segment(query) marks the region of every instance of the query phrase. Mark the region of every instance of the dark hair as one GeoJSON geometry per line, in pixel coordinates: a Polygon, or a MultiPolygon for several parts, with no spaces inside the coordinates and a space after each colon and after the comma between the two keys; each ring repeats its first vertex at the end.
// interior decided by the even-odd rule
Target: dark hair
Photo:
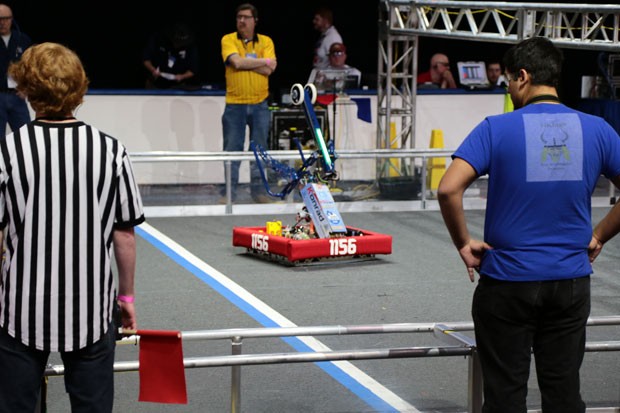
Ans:
{"type": "Polygon", "coordinates": [[[171,43],[174,48],[182,48],[187,47],[192,44],[194,40],[192,32],[188,25],[182,22],[177,22],[168,27],[166,31],[166,35],[168,39],[171,43]]]}
{"type": "Polygon", "coordinates": [[[236,12],[237,14],[239,11],[246,10],[250,10],[254,19],[258,19],[258,12],[257,8],[253,5],[249,3],[243,3],[237,7],[236,12]]]}
{"type": "Polygon", "coordinates": [[[346,47],[343,43],[335,42],[337,43],[332,43],[329,49],[329,54],[330,54],[336,51],[341,51],[346,53],[346,47]],[[339,49],[337,50],[334,49],[339,49]]]}
{"type": "Polygon", "coordinates": [[[558,88],[559,84],[563,60],[563,54],[561,50],[555,46],[551,40],[543,37],[533,37],[522,41],[509,49],[504,56],[503,61],[504,66],[507,72],[516,75],[520,69],[525,69],[531,77],[532,85],[544,85],[558,88]]]}
{"type": "Polygon", "coordinates": [[[333,24],[333,14],[332,10],[326,7],[320,7],[316,10],[315,14],[320,16],[329,22],[330,25],[333,24]]]}

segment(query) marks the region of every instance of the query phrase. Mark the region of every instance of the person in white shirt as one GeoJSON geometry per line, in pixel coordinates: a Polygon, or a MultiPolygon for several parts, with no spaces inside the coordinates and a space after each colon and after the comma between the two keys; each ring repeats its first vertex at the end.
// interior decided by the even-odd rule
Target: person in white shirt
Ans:
{"type": "Polygon", "coordinates": [[[361,79],[361,72],[356,68],[346,64],[347,55],[346,50],[346,46],[342,43],[337,42],[332,44],[329,50],[328,57],[329,65],[323,69],[314,68],[311,72],[307,83],[313,83],[319,91],[329,91],[335,89],[340,92],[347,88],[359,88],[361,79]]]}
{"type": "Polygon", "coordinates": [[[324,68],[329,65],[328,55],[330,46],[334,43],[342,43],[343,41],[341,36],[336,28],[333,24],[333,10],[323,7],[316,10],[313,20],[314,29],[321,33],[320,37],[315,46],[313,62],[313,68],[324,68]]]}
{"type": "Polygon", "coordinates": [[[505,87],[507,86],[507,82],[505,78],[502,73],[502,68],[500,62],[496,60],[491,61],[487,62],[486,67],[487,73],[487,77],[491,85],[505,87]]]}

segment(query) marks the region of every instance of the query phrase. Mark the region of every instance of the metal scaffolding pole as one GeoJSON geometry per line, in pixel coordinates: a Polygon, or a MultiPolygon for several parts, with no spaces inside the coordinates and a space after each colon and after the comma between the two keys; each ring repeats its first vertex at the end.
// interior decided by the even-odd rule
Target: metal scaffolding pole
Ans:
{"type": "MultiPolygon", "coordinates": [[[[424,36],[476,41],[514,44],[532,36],[543,36],[553,41],[558,47],[616,52],[620,51],[620,5],[488,2],[431,0],[421,1],[379,0],[379,35],[377,103],[377,149],[405,149],[415,147],[415,120],[417,76],[418,36],[424,36]]],[[[406,159],[390,158],[378,163],[378,179],[397,175],[406,176],[413,173],[413,166],[406,159]]]]}

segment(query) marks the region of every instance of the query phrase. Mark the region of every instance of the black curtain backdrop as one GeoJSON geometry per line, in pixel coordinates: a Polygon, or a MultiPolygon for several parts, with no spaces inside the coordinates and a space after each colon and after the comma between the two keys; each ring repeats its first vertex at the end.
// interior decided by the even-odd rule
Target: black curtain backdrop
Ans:
{"type": "MultiPolygon", "coordinates": [[[[200,52],[200,83],[224,87],[224,69],[220,53],[220,40],[223,35],[235,30],[235,9],[242,1],[198,1],[176,0],[163,7],[154,2],[136,1],[87,2],[69,1],[46,2],[23,0],[6,1],[13,10],[15,20],[21,30],[29,35],[35,43],[50,41],[62,43],[76,51],[82,59],[94,89],[126,89],[143,87],[145,73],[141,61],[141,52],[151,34],[174,21],[183,21],[189,24],[196,36],[200,52]]],[[[376,88],[376,76],[378,65],[378,2],[374,0],[341,0],[323,1],[301,0],[255,0],[251,2],[259,9],[258,32],[271,36],[274,41],[278,58],[278,68],[271,79],[271,89],[275,95],[290,88],[293,83],[305,83],[311,69],[313,46],[319,35],[312,27],[313,11],[320,5],[330,6],[334,13],[334,22],[347,46],[349,64],[360,69],[364,75],[362,82],[371,89],[376,88]]],[[[448,54],[455,72],[457,61],[482,60],[501,57],[509,45],[494,43],[420,37],[419,58],[420,71],[427,69],[431,54],[440,51],[448,54]]],[[[565,101],[578,100],[582,75],[600,75],[597,59],[600,52],[564,49],[566,61],[561,93],[565,101]]]]}

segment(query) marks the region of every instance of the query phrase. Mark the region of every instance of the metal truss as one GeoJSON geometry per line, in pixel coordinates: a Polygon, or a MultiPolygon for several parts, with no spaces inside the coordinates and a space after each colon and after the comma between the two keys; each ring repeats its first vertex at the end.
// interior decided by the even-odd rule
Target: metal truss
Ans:
{"type": "MultiPolygon", "coordinates": [[[[418,65],[417,56],[418,37],[423,36],[513,44],[530,37],[541,36],[551,39],[558,47],[607,51],[620,53],[620,5],[559,4],[555,3],[523,3],[427,0],[421,1],[379,0],[379,23],[377,148],[393,149],[414,147],[416,82],[418,65]]],[[[378,165],[378,177],[412,174],[412,166],[400,161],[396,162],[388,159],[378,165]]]]}

